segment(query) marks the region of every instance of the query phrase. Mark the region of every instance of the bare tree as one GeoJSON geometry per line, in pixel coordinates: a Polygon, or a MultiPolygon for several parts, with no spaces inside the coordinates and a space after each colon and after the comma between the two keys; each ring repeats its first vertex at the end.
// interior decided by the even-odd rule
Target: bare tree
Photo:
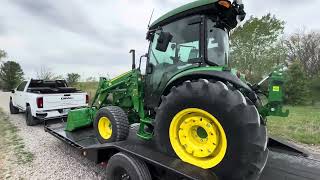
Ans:
{"type": "Polygon", "coordinates": [[[3,50],[0,49],[0,61],[3,57],[4,59],[7,55],[7,53],[3,50]]]}
{"type": "Polygon", "coordinates": [[[37,70],[36,75],[38,79],[49,80],[56,79],[55,76],[55,75],[52,71],[52,69],[45,66],[41,66],[40,69],[37,70]]]}
{"type": "Polygon", "coordinates": [[[287,38],[284,42],[288,50],[288,58],[290,62],[292,62],[296,60],[299,60],[303,66],[306,72],[309,77],[313,77],[319,75],[320,73],[320,33],[318,32],[311,32],[307,33],[303,31],[298,31],[298,32],[287,38]]]}

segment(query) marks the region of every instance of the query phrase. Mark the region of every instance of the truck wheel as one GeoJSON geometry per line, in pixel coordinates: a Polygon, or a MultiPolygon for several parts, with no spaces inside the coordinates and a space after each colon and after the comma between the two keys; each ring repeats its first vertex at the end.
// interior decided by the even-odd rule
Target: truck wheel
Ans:
{"type": "Polygon", "coordinates": [[[127,154],[123,153],[120,152],[112,156],[108,162],[107,167],[106,179],[109,180],[120,180],[124,179],[137,180],[152,180],[151,175],[146,164],[142,161],[138,159],[127,154]]]}
{"type": "Polygon", "coordinates": [[[34,126],[38,124],[38,120],[32,116],[31,109],[30,105],[29,107],[28,105],[26,108],[25,116],[26,114],[26,122],[27,126],[34,126]]]}
{"type": "Polygon", "coordinates": [[[13,114],[18,114],[19,113],[19,109],[13,105],[12,101],[11,99],[9,105],[10,109],[10,113],[13,114]]]}
{"type": "Polygon", "coordinates": [[[107,143],[125,140],[127,137],[129,133],[129,122],[127,116],[123,110],[119,107],[115,106],[110,106],[102,108],[98,111],[93,124],[94,126],[95,132],[99,142],[103,144],[103,143],[107,143]]]}
{"type": "Polygon", "coordinates": [[[267,134],[266,127],[260,124],[260,118],[257,109],[249,99],[244,97],[242,93],[238,90],[233,90],[223,83],[218,81],[214,83],[202,79],[194,82],[187,81],[181,86],[172,88],[170,93],[166,97],[162,97],[162,102],[157,111],[154,133],[156,142],[159,150],[170,155],[177,156],[182,160],[186,162],[205,169],[211,169],[222,179],[247,179],[256,178],[260,174],[266,163],[268,154],[267,143],[267,134]]]}

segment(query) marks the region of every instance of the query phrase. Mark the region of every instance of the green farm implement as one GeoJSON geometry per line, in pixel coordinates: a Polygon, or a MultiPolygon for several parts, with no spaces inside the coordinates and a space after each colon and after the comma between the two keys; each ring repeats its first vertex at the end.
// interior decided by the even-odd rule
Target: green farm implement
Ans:
{"type": "MultiPolygon", "coordinates": [[[[95,155],[99,157],[97,161],[107,160],[115,153],[125,151],[138,153],[134,155],[144,159],[148,159],[148,163],[136,160],[140,168],[138,174],[141,173],[138,179],[147,179],[151,176],[145,168],[155,164],[168,169],[177,169],[182,161],[192,168],[199,168],[191,173],[201,172],[209,177],[208,173],[213,172],[221,179],[254,179],[260,176],[268,157],[266,120],[267,116],[288,116],[288,112],[283,112],[282,107],[283,95],[283,74],[282,69],[278,68],[267,77],[260,84],[252,85],[245,80],[245,76],[236,70],[229,68],[229,35],[231,30],[236,27],[239,21],[243,21],[246,15],[243,4],[237,0],[232,3],[226,0],[200,0],[188,4],[171,11],[158,19],[150,25],[147,34],[147,39],[150,43],[148,53],[140,58],[139,66],[136,67],[135,56],[135,50],[131,51],[133,57],[132,70],[120,76],[113,79],[100,78],[99,85],[90,107],[70,111],[66,123],[61,127],[46,126],[47,131],[75,146],[83,150],[84,155],[90,156],[93,148],[97,150],[95,155]],[[266,94],[268,102],[262,103],[259,96],[260,92],[260,85],[268,79],[269,86],[266,94]],[[146,60],[146,68],[141,66],[143,60],[146,60]],[[147,150],[151,148],[153,153],[147,150]],[[108,154],[104,151],[109,149],[108,154]]],[[[114,171],[108,170],[108,177],[116,179],[117,173],[125,177],[131,173],[130,178],[135,179],[136,174],[113,163],[119,161],[125,163],[122,156],[117,154],[114,161],[112,156],[108,163],[114,171]]],[[[186,175],[181,168],[174,173],[186,175]]],[[[152,178],[157,175],[162,174],[154,172],[152,178]]]]}

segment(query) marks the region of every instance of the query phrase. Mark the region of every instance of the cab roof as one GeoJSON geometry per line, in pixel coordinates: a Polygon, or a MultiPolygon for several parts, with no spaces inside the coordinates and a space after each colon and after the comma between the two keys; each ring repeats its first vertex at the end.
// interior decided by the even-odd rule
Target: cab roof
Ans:
{"type": "Polygon", "coordinates": [[[174,21],[180,18],[194,14],[195,14],[198,12],[200,12],[206,9],[206,7],[210,7],[210,5],[214,5],[212,4],[216,2],[219,0],[198,0],[193,2],[192,2],[177,8],[167,13],[156,20],[150,25],[149,30],[154,29],[160,26],[162,26],[169,23],[174,21]]]}

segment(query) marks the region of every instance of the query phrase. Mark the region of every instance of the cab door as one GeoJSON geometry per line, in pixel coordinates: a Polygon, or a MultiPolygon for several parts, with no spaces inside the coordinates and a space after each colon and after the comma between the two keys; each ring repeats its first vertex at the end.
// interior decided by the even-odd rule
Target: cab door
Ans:
{"type": "MultiPolygon", "coordinates": [[[[154,33],[153,38],[150,43],[149,51],[148,55],[147,72],[145,78],[145,83],[144,90],[145,94],[144,99],[145,103],[149,109],[153,109],[159,105],[159,101],[163,91],[170,79],[175,75],[187,69],[193,68],[195,66],[199,66],[199,60],[201,59],[200,46],[200,23],[194,23],[196,19],[201,19],[200,16],[194,16],[180,20],[174,22],[162,27],[162,28],[154,33]],[[168,32],[172,35],[172,39],[169,44],[165,52],[163,52],[156,49],[157,43],[161,32],[168,32]]],[[[198,20],[197,22],[202,22],[198,20]]]]}
{"type": "Polygon", "coordinates": [[[15,106],[16,106],[23,110],[25,109],[25,93],[24,91],[26,87],[27,83],[27,81],[23,81],[17,88],[15,92],[15,94],[13,98],[15,106]]]}

